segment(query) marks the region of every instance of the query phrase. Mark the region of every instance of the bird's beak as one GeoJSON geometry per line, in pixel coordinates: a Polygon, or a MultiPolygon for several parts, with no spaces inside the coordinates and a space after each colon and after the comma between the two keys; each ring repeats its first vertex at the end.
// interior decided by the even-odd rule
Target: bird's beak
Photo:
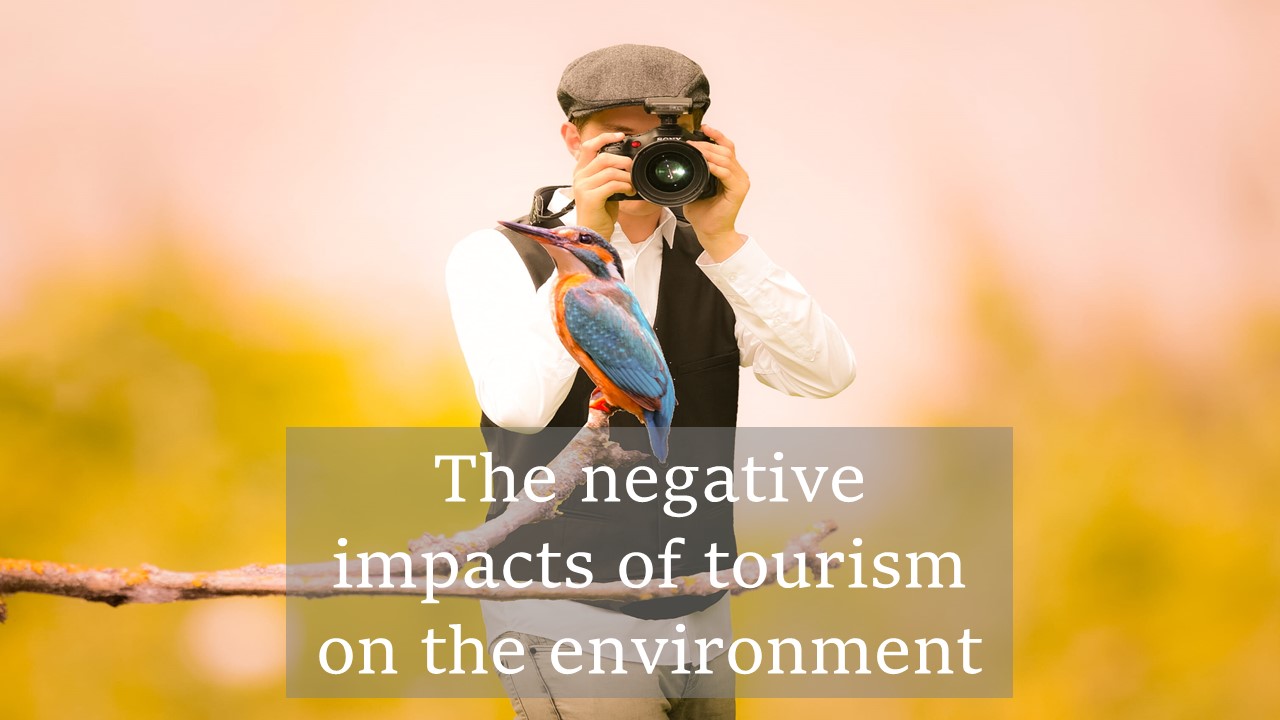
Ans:
{"type": "Polygon", "coordinates": [[[518,223],[499,220],[500,224],[506,227],[529,237],[545,245],[550,245],[558,247],[564,244],[565,238],[547,229],[535,226],[518,223]]]}

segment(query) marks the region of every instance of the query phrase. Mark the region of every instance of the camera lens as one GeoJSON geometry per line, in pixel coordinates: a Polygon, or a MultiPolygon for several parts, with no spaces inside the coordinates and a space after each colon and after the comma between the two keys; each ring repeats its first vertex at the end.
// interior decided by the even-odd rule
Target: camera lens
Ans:
{"type": "MultiPolygon", "coordinates": [[[[658,141],[645,145],[633,156],[632,179],[637,195],[648,202],[669,207],[685,205],[715,192],[714,180],[709,173],[706,162],[697,148],[682,140],[664,138],[658,141]]],[[[684,132],[677,126],[676,131],[684,132]]]]}
{"type": "Polygon", "coordinates": [[[692,179],[693,173],[685,158],[678,154],[668,152],[657,156],[650,163],[648,167],[649,179],[655,187],[663,191],[672,192],[681,190],[688,186],[692,179]]]}

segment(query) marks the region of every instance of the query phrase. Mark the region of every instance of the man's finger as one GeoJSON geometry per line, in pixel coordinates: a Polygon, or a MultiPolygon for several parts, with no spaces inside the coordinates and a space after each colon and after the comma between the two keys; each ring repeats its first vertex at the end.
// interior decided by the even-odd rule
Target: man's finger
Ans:
{"type": "Polygon", "coordinates": [[[601,148],[610,143],[619,141],[626,135],[621,132],[611,132],[609,133],[603,133],[585,141],[580,145],[578,159],[578,167],[582,168],[596,158],[601,148]]]}
{"type": "Polygon", "coordinates": [[[739,171],[741,167],[733,157],[713,155],[706,155],[705,158],[709,167],[716,166],[725,168],[735,172],[739,171]]]}
{"type": "Polygon", "coordinates": [[[617,168],[629,170],[633,162],[632,158],[627,156],[617,155],[610,153],[601,153],[596,156],[580,170],[588,174],[608,168],[617,168]]]}
{"type": "Polygon", "coordinates": [[[749,185],[749,178],[743,170],[738,166],[711,161],[708,165],[708,171],[720,181],[726,191],[745,192],[749,185]]]}
{"type": "Polygon", "coordinates": [[[630,182],[630,172],[616,168],[609,168],[582,178],[577,185],[582,189],[588,191],[594,189],[608,182],[620,181],[625,182],[630,182]]]}
{"type": "Polygon", "coordinates": [[[614,180],[585,192],[587,198],[593,200],[598,198],[601,202],[606,202],[608,197],[620,193],[626,195],[634,195],[634,190],[630,182],[614,180]]]}
{"type": "Polygon", "coordinates": [[[733,171],[725,166],[708,163],[708,169],[711,174],[723,181],[727,180],[731,180],[735,177],[733,171]]]}
{"type": "Polygon", "coordinates": [[[736,149],[733,142],[719,130],[713,127],[703,124],[700,129],[717,144],[732,150],[736,149]]]}
{"type": "Polygon", "coordinates": [[[733,157],[733,152],[732,148],[703,141],[690,141],[689,144],[696,147],[706,155],[710,154],[728,157],[733,157]]]}

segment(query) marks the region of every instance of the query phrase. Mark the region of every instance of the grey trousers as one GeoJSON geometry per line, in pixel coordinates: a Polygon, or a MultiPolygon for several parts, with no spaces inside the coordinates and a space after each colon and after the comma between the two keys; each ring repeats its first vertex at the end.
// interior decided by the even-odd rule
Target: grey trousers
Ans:
{"type": "Polygon", "coordinates": [[[734,718],[736,713],[734,694],[736,677],[729,665],[727,652],[707,663],[714,674],[676,673],[680,666],[660,666],[650,675],[639,662],[623,662],[626,675],[612,674],[616,661],[607,659],[601,661],[606,674],[588,674],[596,661],[589,651],[574,657],[572,663],[562,662],[562,666],[582,667],[576,674],[559,673],[552,663],[553,640],[517,632],[507,632],[498,638],[514,637],[520,640],[525,650],[525,656],[507,662],[513,668],[523,661],[524,669],[519,673],[499,674],[519,720],[568,720],[604,718],[608,720],[722,720],[734,718]]]}

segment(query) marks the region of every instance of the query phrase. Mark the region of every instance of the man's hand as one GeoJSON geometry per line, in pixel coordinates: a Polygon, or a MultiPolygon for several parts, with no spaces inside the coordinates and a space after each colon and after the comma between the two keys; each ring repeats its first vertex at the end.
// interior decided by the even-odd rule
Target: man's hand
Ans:
{"type": "Polygon", "coordinates": [[[607,240],[611,238],[618,214],[618,203],[606,199],[616,193],[633,194],[634,190],[630,180],[632,158],[610,153],[600,153],[600,149],[607,144],[619,141],[626,135],[621,132],[602,133],[583,142],[579,148],[573,180],[573,190],[578,225],[588,227],[607,240]]]}
{"type": "Polygon", "coordinates": [[[715,196],[691,203],[684,208],[685,216],[693,226],[703,247],[715,262],[723,262],[743,245],[744,241],[735,228],[736,218],[750,186],[749,177],[737,160],[734,145],[719,129],[704,125],[700,129],[716,143],[694,141],[689,143],[701,151],[708,164],[709,171],[720,182],[720,189],[715,196]]]}

